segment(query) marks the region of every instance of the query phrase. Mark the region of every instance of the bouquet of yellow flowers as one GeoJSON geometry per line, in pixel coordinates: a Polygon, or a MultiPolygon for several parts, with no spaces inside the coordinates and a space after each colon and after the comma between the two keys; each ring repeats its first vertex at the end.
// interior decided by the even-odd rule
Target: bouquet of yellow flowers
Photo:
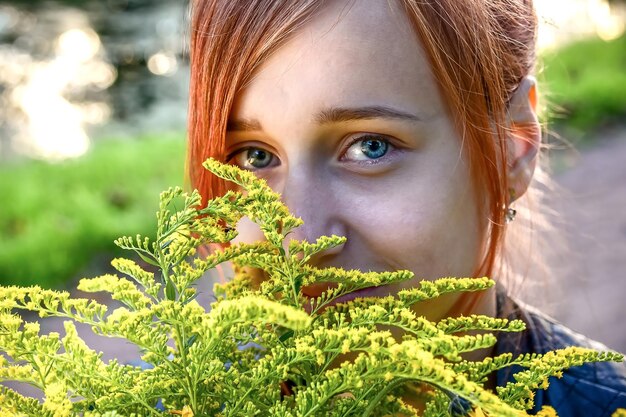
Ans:
{"type": "MultiPolygon", "coordinates": [[[[115,259],[112,263],[120,274],[81,280],[78,289],[88,292],[107,291],[124,306],[111,311],[91,299],[72,299],[68,293],[38,288],[0,287],[0,380],[25,382],[42,390],[43,401],[23,396],[7,387],[0,388],[0,416],[66,417],[163,416],[386,416],[397,415],[450,416],[461,411],[478,416],[521,416],[533,406],[533,391],[546,388],[549,376],[558,376],[563,369],[593,361],[623,361],[622,355],[573,347],[541,355],[533,354],[514,357],[510,353],[474,362],[463,358],[462,354],[496,344],[493,332],[523,331],[523,322],[476,315],[431,322],[411,311],[412,304],[452,292],[484,290],[494,284],[487,278],[443,278],[400,291],[396,296],[360,298],[341,303],[340,297],[359,289],[412,279],[413,274],[407,271],[376,273],[334,268],[317,269],[308,263],[312,255],[345,242],[345,237],[320,237],[316,242],[286,241],[289,232],[303,223],[280,202],[280,196],[249,172],[208,159],[205,168],[236,185],[238,191],[230,191],[200,207],[201,198],[197,191],[187,194],[178,188],[161,193],[156,240],[139,236],[119,238],[115,244],[132,251],[159,271],[149,272],[130,259],[115,259]],[[96,334],[126,339],[140,348],[145,367],[111,361],[107,363],[78,336],[74,322],[89,324],[96,334]],[[197,302],[194,284],[209,270],[224,262],[233,262],[238,272],[228,284],[215,286],[216,300],[208,310],[197,302]],[[244,215],[258,223],[267,240],[253,244],[233,244],[204,258],[195,255],[198,247],[211,243],[228,243],[236,236],[235,225],[244,215]],[[15,310],[37,311],[41,317],[66,317],[64,336],[57,333],[40,334],[38,322],[24,322],[15,310]],[[515,374],[515,381],[493,392],[483,387],[490,372],[516,364],[525,369],[515,374]],[[319,282],[335,283],[318,297],[304,297],[301,287],[319,282]],[[407,391],[418,392],[425,406],[419,411],[403,400],[407,391]],[[260,268],[269,277],[259,285],[254,285],[247,268],[260,268]],[[392,334],[393,329],[403,335],[400,340],[392,334]]],[[[555,415],[548,407],[540,415],[555,415]]]]}

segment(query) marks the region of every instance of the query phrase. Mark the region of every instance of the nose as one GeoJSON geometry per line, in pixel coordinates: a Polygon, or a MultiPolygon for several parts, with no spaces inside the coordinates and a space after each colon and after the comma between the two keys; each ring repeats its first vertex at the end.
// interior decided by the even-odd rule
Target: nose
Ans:
{"type": "MultiPolygon", "coordinates": [[[[283,203],[287,205],[292,214],[302,219],[304,224],[292,231],[287,237],[285,244],[287,247],[290,240],[305,240],[312,243],[322,236],[338,235],[347,237],[347,228],[339,200],[340,196],[336,195],[328,180],[322,172],[309,172],[305,170],[291,169],[282,185],[281,190],[276,190],[281,193],[283,203]]],[[[330,248],[313,256],[310,262],[317,263],[324,257],[338,254],[344,249],[345,243],[336,247],[330,248]]]]}

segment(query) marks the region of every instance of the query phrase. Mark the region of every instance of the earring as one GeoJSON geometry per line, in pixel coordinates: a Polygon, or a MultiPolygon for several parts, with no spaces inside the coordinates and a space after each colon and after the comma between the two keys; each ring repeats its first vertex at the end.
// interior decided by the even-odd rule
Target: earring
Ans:
{"type": "Polygon", "coordinates": [[[511,222],[515,219],[517,212],[517,211],[509,205],[512,204],[512,202],[516,200],[516,194],[514,189],[510,187],[509,192],[510,197],[508,206],[505,207],[505,220],[507,224],[511,222]]]}
{"type": "Polygon", "coordinates": [[[513,221],[514,220],[517,213],[518,212],[514,209],[510,207],[507,207],[505,213],[505,217],[506,223],[509,223],[513,221]]]}

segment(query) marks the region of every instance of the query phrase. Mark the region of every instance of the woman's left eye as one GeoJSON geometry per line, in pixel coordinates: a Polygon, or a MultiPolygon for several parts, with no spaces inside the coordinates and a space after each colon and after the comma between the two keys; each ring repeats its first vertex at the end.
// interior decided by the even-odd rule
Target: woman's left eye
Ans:
{"type": "Polygon", "coordinates": [[[352,143],[346,151],[341,159],[353,160],[354,161],[371,161],[379,159],[386,155],[393,146],[389,142],[387,139],[377,135],[364,135],[352,143]]]}

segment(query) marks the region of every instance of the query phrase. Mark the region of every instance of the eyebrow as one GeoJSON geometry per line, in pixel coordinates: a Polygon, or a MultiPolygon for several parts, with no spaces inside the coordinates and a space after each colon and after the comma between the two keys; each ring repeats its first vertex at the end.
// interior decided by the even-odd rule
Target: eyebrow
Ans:
{"type": "MultiPolygon", "coordinates": [[[[368,107],[349,108],[337,107],[333,107],[321,110],[314,118],[315,122],[319,124],[326,124],[359,120],[384,119],[393,119],[413,121],[422,121],[423,119],[415,115],[398,110],[390,107],[382,106],[366,106],[368,107]]],[[[227,127],[227,131],[257,131],[262,130],[261,123],[255,119],[235,119],[228,121],[227,127]]]]}
{"type": "Polygon", "coordinates": [[[239,119],[231,120],[229,119],[227,123],[227,131],[258,131],[263,129],[259,121],[255,119],[239,119]]]}
{"type": "Polygon", "coordinates": [[[366,120],[379,118],[388,119],[395,119],[417,121],[421,121],[420,117],[390,107],[380,106],[368,106],[370,107],[348,108],[334,107],[322,110],[314,119],[319,124],[323,124],[349,121],[360,120],[366,120]]]}

